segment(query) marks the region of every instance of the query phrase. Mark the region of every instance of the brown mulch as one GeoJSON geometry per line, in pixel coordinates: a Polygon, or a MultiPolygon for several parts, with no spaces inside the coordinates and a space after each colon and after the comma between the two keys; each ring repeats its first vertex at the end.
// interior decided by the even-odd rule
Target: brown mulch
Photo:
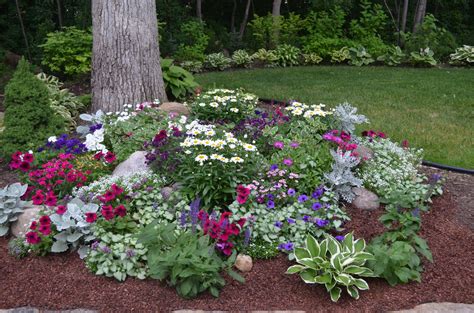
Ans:
{"type": "MultiPolygon", "coordinates": [[[[411,308],[419,304],[430,302],[474,303],[474,270],[472,264],[474,257],[474,235],[471,229],[459,221],[459,210],[473,210],[456,201],[457,191],[449,175],[445,194],[435,199],[430,212],[424,214],[421,234],[428,242],[434,256],[434,263],[425,262],[425,270],[422,276],[422,283],[413,283],[391,287],[383,279],[369,279],[370,290],[361,292],[361,298],[357,301],[344,294],[337,304],[332,303],[323,286],[305,285],[297,275],[284,275],[285,270],[291,263],[283,255],[273,260],[257,261],[252,272],[245,274],[247,282],[243,285],[230,280],[217,300],[207,293],[193,300],[183,300],[176,294],[175,290],[158,281],[129,279],[122,284],[113,279],[94,275],[88,271],[76,253],[35,257],[18,260],[8,255],[7,248],[8,240],[0,237],[0,308],[29,306],[47,309],[70,309],[79,307],[107,312],[121,312],[128,311],[144,312],[157,311],[164,312],[179,309],[226,310],[230,311],[247,310],[305,310],[311,312],[382,312],[390,310],[411,308]]],[[[384,230],[377,219],[383,212],[363,212],[350,208],[351,222],[347,225],[356,235],[369,239],[384,230]]],[[[464,186],[464,193],[472,194],[474,184],[464,186]]],[[[466,181],[473,182],[474,176],[467,176],[466,181]]]]}

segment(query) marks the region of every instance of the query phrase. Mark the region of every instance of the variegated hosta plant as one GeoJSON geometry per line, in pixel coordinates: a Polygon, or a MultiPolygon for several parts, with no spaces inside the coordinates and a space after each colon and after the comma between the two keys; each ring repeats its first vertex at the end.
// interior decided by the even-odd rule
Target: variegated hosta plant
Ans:
{"type": "Polygon", "coordinates": [[[366,261],[375,259],[373,255],[364,251],[366,246],[365,241],[361,239],[354,240],[352,233],[348,233],[340,242],[330,235],[326,235],[326,239],[321,242],[319,242],[309,234],[306,240],[305,247],[296,248],[294,252],[295,258],[299,264],[289,267],[286,273],[291,274],[299,273],[304,282],[311,283],[324,284],[331,297],[332,302],[337,302],[341,295],[342,288],[345,287],[350,296],[356,299],[359,299],[359,290],[369,290],[368,282],[358,277],[374,277],[373,271],[364,266],[366,261]]]}

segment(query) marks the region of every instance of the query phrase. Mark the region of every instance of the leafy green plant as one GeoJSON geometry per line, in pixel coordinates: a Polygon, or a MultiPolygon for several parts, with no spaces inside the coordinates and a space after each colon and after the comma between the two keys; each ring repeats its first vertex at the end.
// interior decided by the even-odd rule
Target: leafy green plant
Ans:
{"type": "Polygon", "coordinates": [[[349,48],[345,47],[343,47],[339,50],[333,50],[331,53],[331,62],[334,63],[342,63],[350,59],[350,53],[349,48]]]}
{"type": "Polygon", "coordinates": [[[243,278],[231,269],[236,257],[235,251],[225,262],[218,256],[214,247],[210,240],[209,236],[204,236],[198,232],[194,233],[189,231],[177,231],[175,225],[171,224],[162,223],[155,221],[144,229],[138,236],[138,242],[142,244],[148,249],[147,258],[149,269],[149,273],[152,278],[167,281],[169,285],[175,287],[179,295],[185,298],[192,298],[207,290],[215,297],[219,297],[219,291],[225,284],[225,280],[220,274],[224,269],[232,277],[240,282],[244,282],[243,278]]]}
{"type": "Polygon", "coordinates": [[[11,223],[17,220],[19,215],[23,212],[26,207],[28,207],[29,203],[20,199],[26,193],[28,185],[22,185],[19,183],[15,183],[10,185],[9,185],[0,190],[0,236],[4,236],[8,233],[10,224],[11,223]]]}
{"type": "Polygon", "coordinates": [[[473,65],[474,63],[474,46],[463,45],[463,47],[461,47],[457,48],[453,54],[450,54],[450,63],[453,64],[458,64],[473,65]]]}
{"type": "Polygon", "coordinates": [[[242,67],[247,68],[251,66],[253,61],[252,58],[252,56],[245,50],[241,50],[236,50],[232,55],[232,59],[233,63],[239,67],[242,67]]]}
{"type": "Polygon", "coordinates": [[[370,53],[368,53],[366,49],[363,47],[360,47],[356,48],[350,48],[349,51],[350,55],[349,60],[350,58],[349,64],[357,66],[367,65],[374,62],[375,61],[372,57],[370,53]]]}
{"type": "Polygon", "coordinates": [[[361,239],[354,240],[352,233],[348,233],[341,242],[328,234],[322,242],[318,242],[315,238],[310,235],[307,237],[305,246],[301,247],[295,248],[294,254],[297,264],[289,267],[286,273],[291,274],[299,273],[300,276],[305,283],[314,284],[324,284],[331,297],[332,302],[337,302],[341,295],[342,287],[345,287],[349,295],[355,299],[359,299],[359,290],[368,290],[369,286],[365,280],[357,277],[373,277],[374,273],[368,268],[363,265],[368,261],[374,259],[373,255],[365,251],[365,241],[361,239]]]}
{"type": "Polygon", "coordinates": [[[330,60],[334,52],[335,51],[343,49],[345,47],[350,47],[355,46],[355,43],[351,40],[344,38],[338,38],[326,37],[320,34],[316,34],[309,38],[307,40],[302,50],[306,53],[315,53],[319,55],[326,60],[330,60]]]}
{"type": "Polygon", "coordinates": [[[63,118],[70,129],[75,129],[76,125],[76,119],[78,118],[80,111],[83,111],[86,107],[82,101],[67,89],[62,89],[63,83],[59,81],[57,77],[43,73],[39,73],[36,77],[45,83],[49,91],[50,95],[51,102],[51,106],[55,112],[63,118]]]}
{"type": "Polygon", "coordinates": [[[378,57],[377,60],[378,61],[384,62],[385,65],[391,66],[395,66],[400,65],[406,56],[399,46],[391,46],[386,53],[378,57]]]}
{"type": "Polygon", "coordinates": [[[178,39],[179,44],[178,48],[174,54],[175,58],[180,61],[204,61],[205,56],[204,54],[208,45],[209,41],[209,37],[205,31],[205,24],[200,21],[188,21],[181,25],[179,34],[178,39]]]}
{"type": "Polygon", "coordinates": [[[437,62],[434,58],[434,52],[428,47],[424,49],[422,49],[421,48],[419,52],[411,52],[410,55],[409,60],[413,65],[428,66],[436,66],[437,62]]]}
{"type": "Polygon", "coordinates": [[[322,57],[315,53],[310,53],[306,54],[303,54],[303,60],[304,64],[309,65],[315,65],[320,63],[323,59],[322,57]]]}
{"type": "Polygon", "coordinates": [[[4,158],[9,159],[12,153],[18,150],[27,151],[31,149],[35,149],[43,144],[48,137],[59,134],[64,131],[64,121],[60,116],[56,115],[51,107],[51,102],[48,90],[44,83],[39,80],[30,70],[29,63],[22,58],[12,79],[9,82],[5,89],[5,97],[4,104],[5,108],[4,123],[5,129],[0,135],[0,153],[4,158]]]}
{"type": "Polygon", "coordinates": [[[252,56],[252,58],[257,61],[257,63],[266,67],[272,67],[276,66],[277,57],[274,50],[267,50],[262,48],[255,52],[252,56]]]}
{"type": "Polygon", "coordinates": [[[254,15],[253,19],[249,22],[248,26],[249,30],[252,35],[252,39],[251,44],[255,49],[260,48],[271,49],[281,44],[299,45],[299,33],[305,28],[305,21],[301,19],[299,15],[291,13],[287,16],[273,16],[270,14],[263,16],[254,15]]]}
{"type": "Polygon", "coordinates": [[[231,66],[232,59],[231,59],[227,57],[221,52],[217,53],[213,53],[206,56],[205,63],[206,68],[213,70],[218,70],[222,71],[231,66]]]}
{"type": "Polygon", "coordinates": [[[82,30],[75,27],[65,27],[62,31],[58,31],[47,34],[46,42],[40,46],[43,50],[43,57],[42,64],[48,67],[51,71],[71,76],[81,74],[89,73],[91,69],[92,43],[92,35],[90,30],[82,30]]]}
{"type": "Polygon", "coordinates": [[[283,67],[290,66],[299,65],[300,61],[300,49],[296,47],[287,44],[278,45],[275,51],[276,61],[279,65],[283,67]]]}
{"type": "Polygon", "coordinates": [[[162,59],[161,63],[163,78],[168,95],[171,91],[172,96],[177,99],[182,99],[189,95],[194,93],[194,89],[198,86],[192,74],[181,67],[173,64],[174,60],[170,59],[162,59]]]}
{"type": "Polygon", "coordinates": [[[203,64],[201,61],[184,61],[180,63],[180,66],[184,69],[192,73],[198,73],[202,72],[203,64]]]}

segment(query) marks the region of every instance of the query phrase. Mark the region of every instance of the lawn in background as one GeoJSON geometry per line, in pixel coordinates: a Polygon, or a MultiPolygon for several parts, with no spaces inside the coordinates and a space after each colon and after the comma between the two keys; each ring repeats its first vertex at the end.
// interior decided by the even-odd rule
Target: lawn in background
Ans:
{"type": "Polygon", "coordinates": [[[384,131],[394,140],[399,142],[407,138],[409,145],[423,148],[425,152],[425,159],[434,162],[474,169],[474,69],[464,68],[434,68],[428,69],[410,68],[332,66],[315,66],[311,67],[275,68],[205,73],[196,76],[198,82],[205,88],[223,87],[228,88],[243,88],[263,98],[283,100],[293,99],[308,103],[322,103],[333,106],[346,101],[359,108],[359,112],[369,117],[370,125],[365,125],[357,130],[371,129],[384,131]]]}

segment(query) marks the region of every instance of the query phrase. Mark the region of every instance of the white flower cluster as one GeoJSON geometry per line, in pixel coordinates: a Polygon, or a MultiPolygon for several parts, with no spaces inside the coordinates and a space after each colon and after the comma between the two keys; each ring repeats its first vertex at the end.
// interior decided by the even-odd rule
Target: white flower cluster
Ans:
{"type": "Polygon", "coordinates": [[[329,111],[325,111],[322,109],[326,106],[324,104],[314,105],[316,104],[310,105],[309,105],[295,101],[294,101],[285,109],[291,114],[295,116],[302,116],[305,118],[311,118],[314,116],[320,116],[324,117],[333,113],[329,111]]]}
{"type": "Polygon", "coordinates": [[[365,185],[376,192],[380,196],[384,196],[392,190],[396,190],[417,189],[422,188],[422,182],[425,177],[418,172],[418,167],[421,162],[422,150],[411,149],[403,148],[388,139],[374,139],[371,141],[364,138],[361,144],[373,150],[375,156],[371,160],[365,163],[362,167],[358,169],[358,176],[363,179],[365,185]]]}
{"type": "Polygon", "coordinates": [[[122,111],[110,112],[109,112],[105,115],[114,117],[116,118],[111,121],[111,125],[121,121],[125,121],[129,119],[131,117],[135,115],[140,111],[144,110],[146,108],[150,108],[158,106],[160,102],[159,101],[158,99],[153,100],[155,101],[149,102],[145,102],[133,105],[131,104],[124,104],[123,109],[122,111]]]}
{"type": "Polygon", "coordinates": [[[185,127],[187,122],[187,118],[185,115],[181,115],[179,119],[170,119],[168,122],[168,132],[172,132],[173,130],[173,128],[177,128],[179,131],[183,131],[184,127],[185,127]]]}
{"type": "Polygon", "coordinates": [[[245,113],[250,110],[252,110],[258,102],[258,97],[255,95],[243,92],[239,90],[219,89],[214,89],[200,95],[196,101],[191,105],[197,108],[204,108],[209,107],[213,109],[218,109],[235,113],[245,113]]]}
{"type": "Polygon", "coordinates": [[[163,179],[150,171],[142,171],[121,176],[112,176],[110,175],[102,177],[88,185],[78,188],[74,188],[71,194],[75,197],[84,198],[86,201],[91,202],[97,199],[97,197],[103,194],[114,184],[116,184],[123,188],[128,193],[132,192],[137,187],[145,182],[148,182],[158,186],[164,184],[163,179]]]}
{"type": "Polygon", "coordinates": [[[90,133],[86,135],[86,139],[84,143],[88,151],[100,151],[103,153],[107,153],[108,151],[106,147],[103,143],[104,139],[104,127],[101,128],[96,130],[92,133],[90,133]]]}
{"type": "Polygon", "coordinates": [[[193,150],[198,153],[195,157],[194,160],[202,165],[207,161],[219,161],[223,163],[242,163],[245,161],[243,156],[248,157],[248,152],[256,152],[257,150],[256,146],[248,143],[243,142],[235,138],[233,134],[228,132],[223,131],[223,137],[217,134],[214,125],[201,125],[198,121],[194,121],[185,126],[187,136],[184,141],[180,143],[180,146],[184,148],[184,154],[193,154],[193,150]],[[202,153],[204,148],[208,151],[216,150],[215,153],[202,153]]]}

